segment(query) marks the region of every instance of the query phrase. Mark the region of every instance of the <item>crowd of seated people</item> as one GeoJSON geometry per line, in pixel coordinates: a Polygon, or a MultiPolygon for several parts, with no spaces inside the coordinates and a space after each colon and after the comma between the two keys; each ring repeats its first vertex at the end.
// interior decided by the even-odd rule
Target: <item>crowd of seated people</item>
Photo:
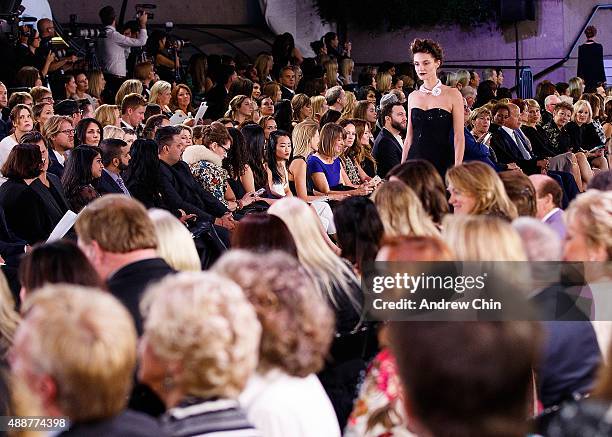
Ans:
{"type": "MultiPolygon", "coordinates": [[[[512,98],[501,70],[438,72],[442,86],[451,87],[464,108],[459,114],[466,146],[462,160],[442,174],[432,160],[401,158],[412,114],[408,113],[410,94],[423,92],[410,63],[371,65],[356,73],[350,45],[331,32],[312,44],[315,57],[303,57],[290,34],[278,35],[271,49],[245,64],[227,55],[195,54],[182,72],[180,57],[167,50],[167,34],[152,32],[146,45],[150,57],[120,76],[82,68],[77,59],[56,60],[52,53],[39,57],[36,34],[50,35],[49,20],[39,20],[38,33],[24,35],[20,59],[36,68],[40,80],[28,80],[29,91],[11,92],[0,82],[0,260],[0,387],[10,399],[1,415],[68,417],[66,435],[166,435],[317,436],[444,435],[523,436],[532,431],[559,436],[579,423],[600,420],[612,429],[609,414],[612,372],[606,365],[612,329],[596,311],[572,322],[374,323],[363,315],[368,303],[360,283],[374,262],[465,261],[612,262],[612,101],[597,89],[586,93],[579,77],[566,84],[539,83],[535,99],[512,98]],[[72,219],[58,242],[49,240],[54,229],[72,219]],[[591,399],[563,407],[562,403],[592,394],[591,399]],[[196,118],[202,101],[209,109],[196,118]]],[[[544,288],[524,305],[546,308],[551,291],[544,288]]],[[[591,298],[597,303],[605,293],[594,285],[591,298]]]]}

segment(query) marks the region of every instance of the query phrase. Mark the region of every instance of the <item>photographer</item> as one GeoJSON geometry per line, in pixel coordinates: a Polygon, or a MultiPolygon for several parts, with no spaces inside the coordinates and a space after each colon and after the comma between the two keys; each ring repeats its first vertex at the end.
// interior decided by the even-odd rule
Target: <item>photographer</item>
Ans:
{"type": "Polygon", "coordinates": [[[176,81],[176,72],[180,65],[177,49],[173,47],[170,51],[168,41],[168,33],[156,30],[151,33],[148,39],[146,47],[146,53],[153,63],[160,79],[172,83],[176,81]]]}
{"type": "Polygon", "coordinates": [[[116,29],[116,12],[112,6],[106,6],[99,11],[100,19],[105,27],[106,37],[102,38],[98,41],[98,54],[107,82],[106,88],[110,95],[114,96],[119,87],[126,77],[127,72],[126,67],[126,54],[125,49],[131,47],[139,47],[144,46],[147,40],[147,36],[146,25],[148,17],[146,13],[140,13],[138,19],[140,27],[137,38],[131,38],[119,33],[116,29]]]}
{"type": "Polygon", "coordinates": [[[39,46],[35,50],[35,57],[36,55],[38,65],[44,65],[48,63],[47,74],[55,73],[56,77],[62,74],[60,70],[68,70],[72,69],[74,64],[79,58],[75,55],[66,56],[61,59],[57,59],[56,55],[53,53],[51,39],[56,36],[54,24],[52,20],[48,18],[42,18],[37,23],[37,27],[40,40],[39,46]]]}

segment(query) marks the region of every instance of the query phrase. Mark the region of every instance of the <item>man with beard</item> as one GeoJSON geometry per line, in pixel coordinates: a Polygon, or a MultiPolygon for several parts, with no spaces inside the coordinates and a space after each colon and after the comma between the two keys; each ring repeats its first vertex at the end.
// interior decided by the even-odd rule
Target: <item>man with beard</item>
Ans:
{"type": "Polygon", "coordinates": [[[405,134],[407,125],[407,118],[406,111],[403,105],[398,102],[386,104],[382,109],[381,116],[384,121],[384,126],[375,141],[373,149],[373,155],[377,163],[377,173],[381,178],[385,178],[388,171],[396,165],[401,163],[403,139],[401,135],[405,134]]]}
{"type": "Polygon", "coordinates": [[[100,147],[102,151],[102,160],[104,167],[101,177],[98,182],[97,189],[100,194],[107,194],[112,193],[123,194],[131,196],[121,177],[121,172],[127,169],[130,158],[130,148],[125,141],[117,139],[105,139],[100,142],[100,147]]]}

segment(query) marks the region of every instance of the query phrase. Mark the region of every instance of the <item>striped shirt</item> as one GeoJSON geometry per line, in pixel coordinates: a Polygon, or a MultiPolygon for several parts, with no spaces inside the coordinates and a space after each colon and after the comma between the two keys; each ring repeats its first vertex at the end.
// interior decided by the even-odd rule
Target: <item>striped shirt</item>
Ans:
{"type": "Polygon", "coordinates": [[[227,399],[219,399],[206,401],[199,399],[187,399],[174,408],[168,410],[161,420],[161,424],[165,432],[171,437],[195,437],[199,436],[216,437],[261,437],[261,433],[254,428],[248,420],[246,414],[240,407],[238,401],[227,399]]]}

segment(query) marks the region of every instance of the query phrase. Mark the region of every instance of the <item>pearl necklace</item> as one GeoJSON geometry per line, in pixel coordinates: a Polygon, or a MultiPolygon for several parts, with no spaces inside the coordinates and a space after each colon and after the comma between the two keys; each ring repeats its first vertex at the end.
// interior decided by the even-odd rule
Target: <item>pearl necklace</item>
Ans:
{"type": "Polygon", "coordinates": [[[430,90],[428,89],[423,85],[419,88],[419,91],[425,94],[430,94],[434,96],[435,97],[439,96],[442,92],[442,84],[439,78],[435,86],[430,90]]]}

